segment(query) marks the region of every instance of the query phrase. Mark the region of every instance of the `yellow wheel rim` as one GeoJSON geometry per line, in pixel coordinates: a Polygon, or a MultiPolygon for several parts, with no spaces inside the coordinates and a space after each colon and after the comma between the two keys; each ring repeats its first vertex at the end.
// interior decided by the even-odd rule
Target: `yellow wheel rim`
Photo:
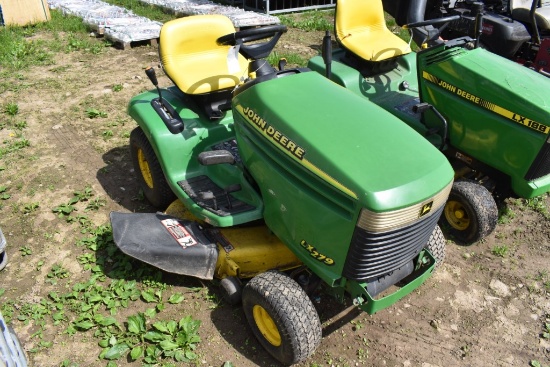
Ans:
{"type": "Polygon", "coordinates": [[[261,333],[269,343],[277,347],[281,345],[281,337],[276,325],[274,321],[268,313],[263,307],[259,305],[255,305],[253,308],[253,315],[256,325],[261,333]]]}
{"type": "Polygon", "coordinates": [[[138,161],[141,174],[147,186],[152,189],[154,185],[153,184],[153,180],[149,165],[145,156],[142,149],[138,149],[137,152],[137,159],[138,161]]]}
{"type": "Polygon", "coordinates": [[[462,231],[467,229],[470,225],[470,219],[467,212],[465,207],[461,203],[457,201],[449,200],[446,205],[444,210],[445,216],[450,225],[454,228],[462,231]]]}

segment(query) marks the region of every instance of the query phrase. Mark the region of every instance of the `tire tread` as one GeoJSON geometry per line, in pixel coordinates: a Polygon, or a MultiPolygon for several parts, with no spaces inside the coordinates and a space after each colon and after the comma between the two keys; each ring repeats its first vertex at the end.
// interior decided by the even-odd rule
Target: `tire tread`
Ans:
{"type": "Polygon", "coordinates": [[[243,289],[243,304],[246,316],[255,335],[267,351],[284,364],[293,364],[305,360],[314,352],[320,343],[322,334],[320,320],[313,304],[305,292],[298,284],[285,274],[277,271],[268,271],[253,278],[243,289]],[[252,314],[252,309],[255,304],[259,304],[267,310],[277,325],[283,341],[280,347],[274,347],[262,336],[255,324],[252,314]]]}
{"type": "Polygon", "coordinates": [[[130,147],[133,166],[144,194],[148,201],[155,207],[163,210],[169,206],[176,198],[165,178],[162,168],[150,143],[142,129],[138,126],[130,133],[130,147]],[[153,188],[149,188],[142,176],[138,162],[137,153],[138,148],[142,150],[150,169],[153,181],[153,188]]]}

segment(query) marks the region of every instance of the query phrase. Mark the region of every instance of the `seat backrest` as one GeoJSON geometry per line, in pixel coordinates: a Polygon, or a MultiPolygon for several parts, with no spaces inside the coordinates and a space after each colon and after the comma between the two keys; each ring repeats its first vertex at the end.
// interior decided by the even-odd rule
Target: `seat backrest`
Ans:
{"type": "Polygon", "coordinates": [[[248,62],[240,53],[230,55],[231,46],[219,46],[216,41],[219,37],[236,32],[230,19],[222,15],[196,15],[177,19],[165,23],[161,30],[159,40],[159,51],[162,65],[165,72],[181,91],[188,94],[203,94],[235,87],[242,77],[247,77],[248,71],[248,62]]]}
{"type": "Polygon", "coordinates": [[[337,40],[341,46],[367,61],[381,61],[405,54],[411,52],[409,44],[394,34],[387,28],[386,23],[382,0],[337,0],[335,19],[335,31],[337,40]]]}
{"type": "Polygon", "coordinates": [[[346,36],[349,32],[359,29],[374,28],[386,28],[383,9],[381,1],[355,0],[337,0],[337,12],[335,16],[335,26],[337,37],[344,40],[346,36]]]}

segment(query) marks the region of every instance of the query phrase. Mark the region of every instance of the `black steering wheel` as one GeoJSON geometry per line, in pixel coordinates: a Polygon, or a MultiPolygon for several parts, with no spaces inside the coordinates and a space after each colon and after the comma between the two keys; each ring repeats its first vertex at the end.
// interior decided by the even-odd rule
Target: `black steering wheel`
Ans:
{"type": "MultiPolygon", "coordinates": [[[[460,19],[460,15],[452,15],[454,16],[449,16],[440,18],[436,18],[412,23],[406,24],[401,27],[404,29],[410,29],[415,28],[432,25],[432,26],[435,25],[439,24],[446,23],[460,19]]],[[[439,29],[441,29],[446,26],[444,26],[439,29]]]]}
{"type": "Polygon", "coordinates": [[[246,58],[254,60],[266,58],[273,49],[281,36],[281,35],[287,31],[287,27],[284,25],[271,25],[263,27],[247,29],[228,34],[217,39],[217,43],[220,45],[227,45],[231,46],[240,45],[240,51],[246,58]],[[272,38],[269,41],[247,45],[246,43],[260,40],[270,38],[272,38]]]}

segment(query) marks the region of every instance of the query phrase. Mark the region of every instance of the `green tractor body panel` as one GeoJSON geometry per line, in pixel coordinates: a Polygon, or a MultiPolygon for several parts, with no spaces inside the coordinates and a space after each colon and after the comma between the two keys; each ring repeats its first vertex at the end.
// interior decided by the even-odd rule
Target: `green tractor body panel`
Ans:
{"type": "Polygon", "coordinates": [[[232,114],[229,110],[221,120],[211,121],[195,112],[197,108],[194,103],[175,88],[171,88],[169,93],[165,90],[163,94],[168,102],[172,105],[182,118],[185,128],[181,134],[172,134],[167,128],[159,116],[152,108],[150,102],[159,96],[155,92],[147,92],[134,97],[130,102],[128,110],[129,115],[136,121],[146,134],[159,160],[168,183],[178,198],[182,201],[195,217],[215,226],[224,227],[247,223],[253,220],[261,219],[263,207],[261,199],[251,187],[249,182],[243,177],[242,170],[234,165],[222,165],[202,166],[197,159],[198,152],[211,150],[214,145],[234,140],[233,121],[232,114]],[[228,216],[220,216],[213,213],[196,204],[182,188],[178,183],[190,179],[204,175],[209,176],[220,188],[237,183],[241,184],[245,189],[232,194],[256,209],[228,216]]]}
{"type": "MultiPolygon", "coordinates": [[[[546,91],[550,90],[550,80],[526,68],[481,49],[468,50],[462,47],[442,45],[415,54],[411,53],[400,58],[393,70],[378,75],[364,77],[359,71],[343,63],[345,52],[337,49],[333,54],[332,80],[379,105],[404,121],[436,146],[450,148],[443,151],[452,159],[459,159],[468,165],[474,160],[509,177],[512,190],[521,197],[528,198],[550,191],[550,95],[546,91]],[[423,102],[429,103],[436,108],[448,122],[448,139],[444,143],[440,134],[430,134],[430,129],[443,130],[442,121],[430,110],[421,114],[413,111],[413,106],[423,102]]],[[[325,67],[322,57],[314,57],[307,66],[324,75],[325,67]]]]}
{"type": "MultiPolygon", "coordinates": [[[[413,130],[383,109],[347,91],[316,73],[309,72],[258,84],[239,93],[233,100],[236,135],[242,159],[259,187],[264,201],[264,219],[272,231],[295,252],[299,258],[328,284],[333,285],[342,276],[361,210],[365,208],[374,213],[393,212],[429,201],[452,182],[453,172],[445,157],[413,130]],[[280,91],[293,91],[292,99],[280,91]]],[[[398,224],[402,227],[418,220],[420,211],[419,207],[417,213],[398,224]]]]}
{"type": "Polygon", "coordinates": [[[527,198],[542,194],[550,190],[550,92],[550,80],[531,70],[480,48],[472,50],[438,47],[420,53],[418,57],[421,85],[420,95],[422,100],[431,103],[448,119],[450,144],[459,150],[509,176],[514,193],[527,198]]]}
{"type": "MultiPolygon", "coordinates": [[[[345,55],[345,50],[338,49],[333,52],[331,80],[360,96],[365,97],[405,122],[420,134],[425,135],[428,130],[427,126],[422,122],[420,114],[412,112],[412,107],[420,102],[418,95],[418,82],[416,70],[416,54],[411,53],[403,56],[398,61],[398,67],[379,76],[365,77],[356,69],[347,65],[342,61],[345,55]],[[409,89],[401,88],[403,81],[408,85],[409,89]]],[[[322,57],[316,56],[309,61],[308,67],[324,75],[325,71],[325,65],[322,57]]],[[[440,138],[435,136],[429,139],[434,145],[440,145],[440,138]]]]}

